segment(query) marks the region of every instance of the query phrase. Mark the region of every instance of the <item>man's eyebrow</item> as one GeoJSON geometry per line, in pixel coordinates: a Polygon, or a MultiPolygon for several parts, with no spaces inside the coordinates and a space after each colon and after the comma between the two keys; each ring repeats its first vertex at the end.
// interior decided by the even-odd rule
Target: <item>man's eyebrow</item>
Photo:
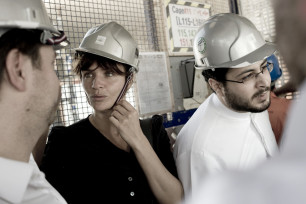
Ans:
{"type": "Polygon", "coordinates": [[[266,59],[261,63],[260,67],[262,67],[267,61],[267,59],[266,59]]]}
{"type": "MultiPolygon", "coordinates": [[[[245,70],[234,77],[239,77],[244,74],[247,73],[252,72],[256,69],[253,68],[249,68],[251,69],[245,70]]],[[[263,61],[260,65],[261,68],[267,61],[267,59],[263,60],[263,61]]]]}
{"type": "Polygon", "coordinates": [[[250,68],[252,69],[245,70],[234,77],[240,77],[242,75],[246,73],[253,72],[254,70],[254,68],[250,68]]]}

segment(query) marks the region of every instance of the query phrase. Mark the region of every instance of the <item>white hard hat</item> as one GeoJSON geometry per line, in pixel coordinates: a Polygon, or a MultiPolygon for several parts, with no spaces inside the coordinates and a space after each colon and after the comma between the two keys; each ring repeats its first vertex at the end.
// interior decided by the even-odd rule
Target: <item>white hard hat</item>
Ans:
{"type": "Polygon", "coordinates": [[[41,0],[1,0],[0,15],[0,37],[5,33],[10,30],[14,28],[27,29],[36,29],[44,31],[41,36],[41,40],[43,44],[48,44],[64,46],[69,44],[64,33],[59,31],[53,26],[51,21],[47,14],[44,4],[41,0]]]}
{"type": "Polygon", "coordinates": [[[115,22],[108,22],[110,23],[103,24],[92,28],[87,32],[82,41],[78,49],[77,47],[75,51],[79,51],[93,54],[107,58],[121,63],[129,65],[134,68],[138,71],[139,58],[139,53],[136,42],[128,31],[122,26],[115,22]]]}
{"type": "Polygon", "coordinates": [[[233,13],[227,13],[223,14],[218,14],[213,16],[207,20],[205,22],[199,29],[194,39],[194,43],[193,47],[195,59],[195,67],[201,69],[228,68],[237,68],[247,66],[264,59],[274,53],[276,49],[275,44],[265,41],[261,34],[252,22],[246,18],[233,13]]]}

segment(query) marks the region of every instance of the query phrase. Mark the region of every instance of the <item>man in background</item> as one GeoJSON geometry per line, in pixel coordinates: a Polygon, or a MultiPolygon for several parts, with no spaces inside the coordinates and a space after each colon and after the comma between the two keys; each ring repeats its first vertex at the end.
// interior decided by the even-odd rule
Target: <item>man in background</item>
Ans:
{"type": "Polygon", "coordinates": [[[60,98],[60,88],[58,79],[54,70],[55,56],[54,48],[57,46],[63,46],[68,44],[65,35],[55,29],[50,21],[43,3],[39,0],[1,0],[0,16],[0,111],[2,116],[0,120],[0,203],[62,204],[66,203],[62,197],[45,179],[44,174],[40,172],[35,162],[31,153],[38,140],[53,122],[60,98]]]}
{"type": "Polygon", "coordinates": [[[287,114],[290,106],[291,100],[287,99],[284,97],[277,96],[274,92],[276,89],[275,85],[277,81],[282,75],[282,70],[279,66],[278,60],[276,56],[272,55],[266,59],[268,62],[273,64],[273,69],[270,73],[271,79],[271,103],[268,109],[269,117],[272,128],[273,131],[276,139],[277,144],[279,145],[281,141],[281,139],[286,122],[287,114]]]}

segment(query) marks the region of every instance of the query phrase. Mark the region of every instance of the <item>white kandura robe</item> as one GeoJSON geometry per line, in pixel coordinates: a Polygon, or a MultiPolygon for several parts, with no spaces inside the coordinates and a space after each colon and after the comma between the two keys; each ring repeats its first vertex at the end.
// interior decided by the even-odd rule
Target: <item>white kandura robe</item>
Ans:
{"type": "Polygon", "coordinates": [[[176,142],[174,150],[174,155],[179,177],[183,185],[186,194],[193,192],[200,181],[209,175],[227,169],[246,169],[252,167],[266,160],[269,156],[273,156],[277,151],[277,146],[273,132],[269,121],[268,112],[266,111],[259,113],[238,113],[226,107],[218,98],[215,94],[211,94],[206,100],[197,110],[185,125],[179,133],[176,142]]]}
{"type": "Polygon", "coordinates": [[[219,174],[200,181],[200,186],[191,198],[187,194],[188,200],[183,204],[200,204],[204,203],[217,204],[300,204],[306,204],[306,147],[306,124],[305,120],[306,112],[306,79],[300,88],[300,97],[292,103],[287,120],[279,155],[263,163],[256,168],[245,172],[233,171],[219,174]]]}

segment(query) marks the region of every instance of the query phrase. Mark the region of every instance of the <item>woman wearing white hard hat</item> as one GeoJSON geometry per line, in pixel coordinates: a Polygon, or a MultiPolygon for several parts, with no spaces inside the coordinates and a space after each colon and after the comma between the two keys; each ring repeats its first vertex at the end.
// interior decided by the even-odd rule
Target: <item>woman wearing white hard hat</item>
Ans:
{"type": "Polygon", "coordinates": [[[88,103],[94,108],[94,113],[82,120],[68,127],[58,127],[53,129],[49,137],[45,156],[42,163],[42,168],[50,182],[66,198],[69,203],[99,203],[103,202],[140,204],[149,203],[174,203],[180,200],[183,193],[181,185],[177,178],[176,169],[170,148],[169,139],[165,130],[162,125],[162,117],[154,116],[147,127],[141,128],[143,122],[140,123],[138,114],[134,107],[124,99],[125,93],[132,86],[133,75],[138,71],[138,49],[136,43],[128,31],[120,25],[113,22],[90,28],[76,52],[77,63],[75,71],[80,78],[87,97],[88,103]]]}

